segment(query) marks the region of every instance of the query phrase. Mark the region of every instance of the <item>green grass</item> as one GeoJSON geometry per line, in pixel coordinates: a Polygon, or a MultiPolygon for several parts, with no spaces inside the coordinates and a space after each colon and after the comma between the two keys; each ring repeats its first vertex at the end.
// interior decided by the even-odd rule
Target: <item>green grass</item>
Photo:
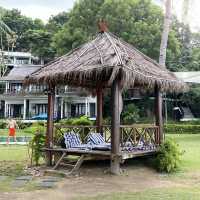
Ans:
{"type": "Polygon", "coordinates": [[[118,193],[107,195],[99,195],[95,197],[79,198],[81,197],[74,199],[77,200],[122,200],[163,200],[199,200],[200,198],[200,188],[196,187],[194,188],[170,188],[160,189],[146,190],[141,192],[129,193],[118,193]]]}
{"type": "MultiPolygon", "coordinates": [[[[16,136],[31,136],[34,135],[30,132],[26,132],[25,130],[21,129],[17,129],[16,132],[16,136]]],[[[0,129],[0,136],[8,136],[8,129],[0,129]]]]}
{"type": "Polygon", "coordinates": [[[200,134],[182,134],[180,135],[174,134],[170,135],[167,135],[168,138],[173,138],[180,146],[180,147],[184,152],[182,159],[181,169],[185,171],[189,171],[200,170],[200,159],[197,158],[200,158],[200,134]]]}
{"type": "MultiPolygon", "coordinates": [[[[23,169],[25,168],[28,163],[28,151],[27,146],[11,145],[0,145],[0,175],[7,176],[9,177],[6,180],[2,181],[0,181],[0,191],[5,191],[9,192],[10,191],[14,189],[12,188],[11,186],[11,182],[16,178],[14,177],[21,176],[26,175],[26,174],[23,169]]],[[[15,190],[19,190],[17,189],[15,189],[15,190]]]]}
{"type": "Polygon", "coordinates": [[[28,150],[27,146],[22,146],[12,145],[6,146],[8,145],[0,145],[0,174],[2,175],[15,176],[22,175],[23,173],[23,169],[26,165],[28,162],[28,150]]]}
{"type": "Polygon", "coordinates": [[[17,145],[0,145],[0,161],[22,161],[27,160],[28,156],[28,148],[27,146],[17,145]]]}
{"type": "MultiPolygon", "coordinates": [[[[163,199],[170,200],[174,200],[178,199],[183,200],[200,200],[200,182],[194,184],[189,185],[185,188],[169,188],[153,189],[149,189],[144,191],[132,193],[120,193],[116,194],[102,195],[90,198],[88,197],[82,199],[94,200],[98,200],[102,199],[107,200],[133,200],[131,199],[140,200],[152,200],[150,199],[157,200],[163,199]]],[[[0,145],[0,175],[7,175],[11,178],[4,182],[0,182],[0,191],[11,191],[10,183],[13,179],[12,177],[23,175],[23,169],[28,162],[28,155],[27,146],[23,146],[11,145],[8,146],[4,145],[0,145]]],[[[199,157],[200,153],[200,134],[184,134],[180,135],[174,134],[172,135],[167,135],[168,138],[172,138],[176,140],[180,146],[181,149],[186,152],[183,155],[182,160],[181,171],[181,175],[180,179],[192,181],[188,174],[188,172],[200,171],[200,161],[199,157]]],[[[170,179],[170,181],[177,181],[179,178],[176,173],[166,177],[166,179],[170,179]]],[[[33,188],[35,186],[27,186],[33,188]]],[[[76,199],[81,199],[80,197],[76,199]]]]}
{"type": "MultiPolygon", "coordinates": [[[[133,200],[131,199],[138,200],[162,200],[160,199],[169,200],[200,200],[200,181],[194,185],[190,184],[185,188],[175,187],[171,188],[149,189],[140,192],[130,193],[132,192],[122,193],[113,193],[106,195],[98,195],[94,197],[81,198],[81,197],[74,199],[77,200],[102,200],[100,199],[109,200],[133,200]]],[[[199,160],[200,152],[200,135],[194,134],[185,134],[179,135],[175,134],[167,135],[167,138],[173,138],[180,146],[184,153],[182,157],[181,174],[177,173],[174,173],[169,176],[166,176],[166,179],[170,179],[171,181],[184,180],[188,180],[190,181],[194,179],[187,173],[196,171],[200,173],[200,158],[199,160]]]]}

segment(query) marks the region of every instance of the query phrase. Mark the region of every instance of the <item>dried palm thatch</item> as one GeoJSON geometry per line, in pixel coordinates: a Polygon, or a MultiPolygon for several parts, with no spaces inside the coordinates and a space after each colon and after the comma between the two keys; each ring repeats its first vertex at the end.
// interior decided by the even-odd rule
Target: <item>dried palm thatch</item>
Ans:
{"type": "Polygon", "coordinates": [[[182,91],[187,87],[184,83],[176,78],[174,74],[162,67],[156,62],[143,54],[131,45],[112,34],[107,32],[99,33],[96,38],[89,42],[50,63],[40,69],[25,79],[25,84],[34,84],[36,83],[54,85],[65,85],[89,88],[96,88],[100,85],[104,87],[110,87],[116,77],[120,77],[122,86],[127,88],[136,86],[152,88],[157,84],[160,89],[164,91],[182,91]]]}

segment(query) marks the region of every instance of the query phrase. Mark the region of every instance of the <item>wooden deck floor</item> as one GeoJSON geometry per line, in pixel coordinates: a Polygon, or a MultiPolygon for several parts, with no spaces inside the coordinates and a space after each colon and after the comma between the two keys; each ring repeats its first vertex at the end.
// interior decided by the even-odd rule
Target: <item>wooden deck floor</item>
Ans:
{"type": "MultiPolygon", "coordinates": [[[[101,156],[105,158],[110,159],[111,157],[111,151],[93,150],[72,148],[71,149],[57,148],[44,148],[44,151],[58,152],[64,153],[64,152],[69,155],[78,155],[76,156],[87,155],[101,157],[101,156]]],[[[146,156],[148,155],[152,155],[157,153],[157,149],[153,150],[136,150],[129,152],[131,151],[122,151],[119,156],[121,156],[121,159],[124,160],[136,157],[146,156]]]]}

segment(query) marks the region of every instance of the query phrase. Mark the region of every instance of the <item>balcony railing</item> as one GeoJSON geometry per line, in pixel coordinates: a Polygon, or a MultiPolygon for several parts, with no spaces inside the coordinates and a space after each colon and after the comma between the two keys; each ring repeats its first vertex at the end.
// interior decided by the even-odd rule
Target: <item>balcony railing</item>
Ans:
{"type": "Polygon", "coordinates": [[[3,93],[5,95],[13,96],[22,95],[45,95],[45,90],[26,90],[22,89],[20,90],[8,90],[3,93]]]}

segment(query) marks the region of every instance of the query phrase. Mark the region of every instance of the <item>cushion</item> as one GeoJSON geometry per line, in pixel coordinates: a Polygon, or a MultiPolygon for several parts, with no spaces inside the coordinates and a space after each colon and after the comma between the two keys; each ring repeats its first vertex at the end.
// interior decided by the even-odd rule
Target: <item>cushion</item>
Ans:
{"type": "Polygon", "coordinates": [[[66,148],[73,148],[81,145],[81,141],[78,134],[71,132],[69,133],[65,133],[64,136],[65,140],[66,148]]]}
{"type": "Polygon", "coordinates": [[[90,145],[95,145],[104,144],[105,143],[105,139],[103,137],[100,133],[90,133],[88,136],[87,143],[92,144],[90,145]]]}

